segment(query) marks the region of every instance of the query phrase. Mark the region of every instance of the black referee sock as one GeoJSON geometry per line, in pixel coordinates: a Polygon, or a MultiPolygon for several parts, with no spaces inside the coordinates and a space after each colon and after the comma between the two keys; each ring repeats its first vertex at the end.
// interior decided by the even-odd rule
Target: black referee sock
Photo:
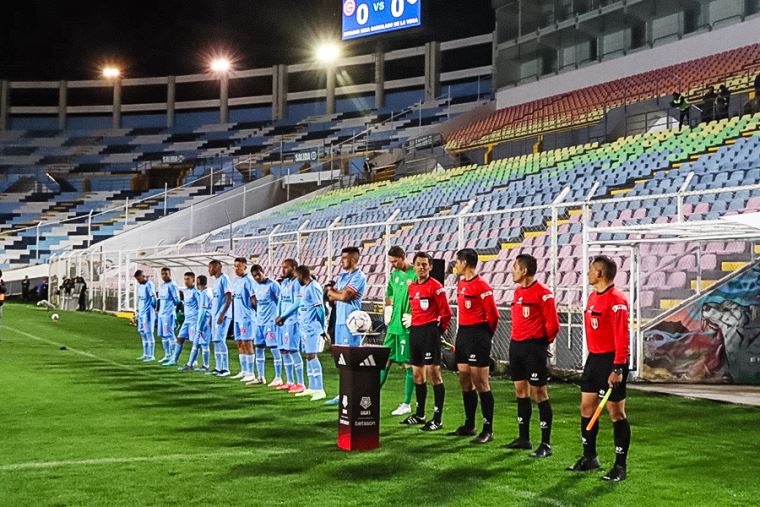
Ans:
{"type": "Polygon", "coordinates": [[[540,418],[540,423],[542,443],[550,445],[551,434],[551,430],[553,415],[552,408],[549,400],[548,399],[538,403],[538,406],[540,418]]]}
{"type": "Polygon", "coordinates": [[[475,429],[475,415],[478,403],[478,396],[476,391],[472,390],[472,391],[462,391],[464,405],[465,417],[464,427],[468,429],[475,429]]]}
{"type": "Polygon", "coordinates": [[[493,433],[494,398],[492,392],[490,391],[480,393],[481,408],[483,416],[483,433],[493,433]]]}
{"type": "Polygon", "coordinates": [[[419,418],[424,418],[425,414],[425,406],[427,394],[427,386],[425,382],[421,384],[415,384],[416,398],[417,402],[416,415],[419,418]]]}
{"type": "Polygon", "coordinates": [[[436,423],[440,424],[442,420],[442,416],[445,396],[445,387],[443,383],[439,384],[433,385],[434,397],[434,415],[433,419],[436,423]]]}
{"type": "Polygon", "coordinates": [[[520,439],[526,440],[530,440],[530,422],[532,411],[531,398],[518,398],[517,399],[518,426],[520,439]]]}
{"type": "Polygon", "coordinates": [[[599,428],[599,422],[597,421],[592,428],[591,431],[587,431],[586,428],[591,419],[590,417],[581,417],[581,432],[583,443],[583,453],[584,457],[591,458],[595,457],[597,454],[596,445],[596,441],[599,428]]]}
{"type": "Polygon", "coordinates": [[[630,423],[625,419],[613,422],[613,429],[616,457],[615,464],[626,468],[627,456],[630,444],[631,432],[630,423]]]}

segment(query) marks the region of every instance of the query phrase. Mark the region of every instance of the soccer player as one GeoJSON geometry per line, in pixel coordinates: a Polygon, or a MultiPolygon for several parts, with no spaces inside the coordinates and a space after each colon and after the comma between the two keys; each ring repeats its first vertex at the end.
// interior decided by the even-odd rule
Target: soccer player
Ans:
{"type": "Polygon", "coordinates": [[[296,274],[297,262],[293,259],[285,259],[281,264],[282,279],[280,283],[281,292],[278,304],[277,316],[275,320],[277,327],[278,346],[281,353],[286,374],[286,383],[276,388],[295,394],[305,391],[303,368],[303,360],[300,353],[301,345],[301,340],[298,323],[299,296],[300,292],[298,279],[296,274]]]}
{"type": "Polygon", "coordinates": [[[511,375],[514,383],[517,402],[519,437],[505,447],[512,449],[531,449],[530,430],[530,421],[532,409],[531,398],[537,403],[540,417],[541,443],[531,456],[539,459],[553,455],[550,442],[552,419],[552,410],[548,396],[547,383],[549,376],[547,364],[550,344],[554,341],[559,331],[560,325],[553,294],[550,289],[535,279],[537,268],[537,261],[532,255],[522,254],[517,256],[513,265],[512,276],[514,282],[518,284],[511,307],[512,333],[509,354],[511,375]]]}
{"type": "Polygon", "coordinates": [[[423,252],[417,252],[412,260],[417,280],[410,284],[407,289],[412,314],[404,314],[402,318],[406,327],[410,327],[409,337],[410,347],[409,361],[412,366],[417,402],[416,413],[403,420],[400,424],[413,425],[423,424],[421,431],[437,431],[443,428],[442,418],[445,395],[445,389],[441,373],[441,336],[448,328],[452,314],[443,284],[430,276],[432,268],[432,256],[423,252]],[[434,417],[426,422],[425,405],[427,394],[427,378],[432,382],[434,394],[434,417]]]}
{"type": "Polygon", "coordinates": [[[157,299],[153,283],[149,280],[142,270],[138,270],[134,273],[134,277],[138,284],[137,291],[138,302],[136,320],[139,333],[141,337],[143,349],[143,355],[137,359],[149,362],[150,361],[155,361],[154,351],[155,347],[154,330],[156,319],[156,312],[155,307],[157,299]]]}
{"type": "MultiPolygon", "coordinates": [[[[358,267],[360,252],[357,247],[345,247],[341,253],[341,266],[343,270],[338,277],[334,285],[328,288],[327,293],[328,299],[335,303],[335,335],[334,340],[336,345],[354,347],[361,346],[362,336],[352,334],[346,324],[347,318],[353,311],[361,310],[362,299],[366,289],[366,276],[358,267]]],[[[337,396],[325,403],[336,406],[339,402],[339,397],[337,396]]]]}
{"type": "Polygon", "coordinates": [[[191,343],[194,342],[197,325],[199,298],[199,293],[195,286],[195,274],[187,271],[184,275],[184,282],[185,286],[182,290],[182,295],[184,316],[184,320],[177,335],[174,353],[172,361],[165,364],[167,366],[176,366],[178,362],[183,349],[185,340],[189,339],[191,343]]]}
{"type": "Polygon", "coordinates": [[[239,359],[241,368],[239,373],[232,378],[247,382],[255,380],[254,365],[253,334],[253,323],[254,315],[253,305],[254,281],[248,273],[247,260],[243,257],[237,257],[234,262],[234,267],[236,276],[232,284],[233,294],[233,326],[234,336],[239,353],[239,359]]]}
{"type": "Polygon", "coordinates": [[[474,444],[484,444],[493,440],[493,423],[494,399],[490,388],[489,377],[490,355],[493,336],[497,328],[499,317],[491,286],[477,274],[478,254],[474,249],[466,248],[457,252],[455,266],[456,272],[460,277],[457,287],[457,300],[459,316],[459,325],[455,345],[455,351],[460,383],[462,389],[465,414],[465,423],[449,435],[456,436],[475,436],[475,414],[477,407],[479,394],[483,419],[483,427],[481,433],[470,441],[474,444]]]}
{"type": "Polygon", "coordinates": [[[254,294],[256,305],[256,327],[254,335],[257,376],[245,384],[250,385],[266,385],[266,375],[265,370],[266,366],[265,349],[269,348],[273,357],[275,376],[268,387],[277,387],[283,384],[281,376],[282,360],[275,333],[275,320],[280,293],[280,285],[267,277],[262,266],[255,264],[251,268],[251,272],[254,282],[254,294]]]}
{"type": "Polygon", "coordinates": [[[416,279],[415,269],[406,259],[405,251],[399,246],[394,246],[388,250],[388,260],[392,269],[386,290],[385,297],[384,319],[387,326],[387,330],[384,345],[391,349],[388,364],[381,372],[381,388],[387,379],[392,363],[403,364],[406,372],[404,398],[402,403],[391,414],[395,416],[411,414],[411,400],[415,387],[413,373],[409,360],[409,330],[403,326],[402,318],[403,314],[411,314],[411,308],[409,302],[409,287],[416,279]]]}
{"type": "Polygon", "coordinates": [[[159,363],[165,365],[173,360],[174,353],[176,315],[175,317],[176,307],[180,301],[179,291],[176,285],[171,278],[171,272],[168,267],[164,267],[160,271],[162,282],[159,287],[159,303],[160,305],[158,315],[158,336],[161,338],[165,354],[159,363]]]}
{"type": "Polygon", "coordinates": [[[298,396],[311,396],[311,401],[319,401],[326,397],[323,384],[322,366],[317,354],[320,352],[325,328],[324,293],[319,283],[311,277],[310,269],[306,266],[300,264],[295,270],[297,278],[298,327],[302,340],[302,346],[306,355],[307,363],[307,374],[309,381],[308,389],[294,394],[298,396]]]}
{"type": "Polygon", "coordinates": [[[605,256],[595,257],[589,267],[588,282],[595,289],[589,296],[584,315],[584,323],[589,354],[586,360],[581,381],[581,433],[583,445],[583,456],[567,470],[579,472],[594,470],[600,467],[596,449],[596,441],[599,425],[597,421],[589,432],[586,428],[607,388],[613,389],[606,407],[612,422],[616,458],[614,466],[602,479],[609,481],[624,481],[627,476],[627,456],[630,444],[631,430],[625,411],[626,383],[630,350],[629,339],[629,305],[623,293],[613,285],[618,268],[612,259],[605,256]]]}
{"type": "Polygon", "coordinates": [[[197,277],[197,291],[198,309],[196,321],[189,325],[195,327],[193,344],[188,362],[181,370],[187,371],[191,370],[209,372],[210,351],[209,346],[211,341],[213,328],[212,319],[212,309],[214,297],[213,291],[207,287],[207,278],[204,274],[197,277]],[[199,349],[202,353],[202,367],[193,368],[198,356],[199,349]]]}
{"type": "Polygon", "coordinates": [[[229,376],[229,355],[226,340],[231,320],[232,292],[231,284],[228,276],[222,272],[222,263],[215,259],[208,263],[208,269],[211,279],[213,296],[212,305],[212,335],[211,339],[214,347],[215,363],[215,369],[209,373],[221,377],[229,376]]]}

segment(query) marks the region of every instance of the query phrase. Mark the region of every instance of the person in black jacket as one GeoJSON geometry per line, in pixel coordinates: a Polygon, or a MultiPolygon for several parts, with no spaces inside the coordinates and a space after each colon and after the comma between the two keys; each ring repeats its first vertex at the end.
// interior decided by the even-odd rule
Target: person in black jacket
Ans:
{"type": "Polygon", "coordinates": [[[701,108],[702,109],[701,118],[701,122],[707,122],[712,121],[715,117],[715,113],[717,94],[713,86],[707,87],[705,95],[703,96],[701,108]]]}
{"type": "Polygon", "coordinates": [[[731,93],[725,84],[720,85],[717,97],[715,101],[715,119],[719,120],[725,118],[726,120],[729,116],[729,112],[730,100],[731,93]]]}

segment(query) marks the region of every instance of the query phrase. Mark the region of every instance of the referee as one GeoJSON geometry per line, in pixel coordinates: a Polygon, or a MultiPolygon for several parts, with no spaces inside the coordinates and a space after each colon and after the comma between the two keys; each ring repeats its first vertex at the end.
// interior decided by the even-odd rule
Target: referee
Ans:
{"type": "Polygon", "coordinates": [[[417,402],[416,413],[403,420],[400,424],[413,425],[423,425],[421,431],[436,431],[443,428],[442,417],[445,394],[445,390],[441,373],[441,336],[448,328],[452,315],[443,284],[430,276],[432,268],[432,256],[423,252],[419,252],[414,255],[413,264],[417,279],[408,286],[408,294],[412,314],[404,314],[402,318],[406,327],[411,327],[409,336],[410,346],[410,362],[412,366],[417,402]],[[434,415],[432,420],[425,421],[425,405],[427,394],[426,378],[432,381],[434,394],[434,415]]]}
{"type": "Polygon", "coordinates": [[[584,314],[584,323],[589,354],[586,360],[581,381],[581,433],[583,445],[583,456],[567,470],[579,472],[594,470],[600,467],[596,449],[596,440],[599,426],[597,421],[589,432],[586,428],[606,390],[611,387],[612,391],[606,407],[612,421],[616,458],[614,467],[601,479],[609,481],[621,481],[627,478],[626,464],[631,432],[625,413],[626,379],[628,374],[629,348],[629,318],[628,303],[622,292],[613,285],[618,268],[608,256],[597,256],[591,263],[588,274],[588,282],[595,290],[590,294],[584,314]]]}
{"type": "Polygon", "coordinates": [[[484,444],[493,440],[493,423],[494,401],[489,382],[489,370],[492,339],[498,324],[498,313],[491,286],[477,274],[478,254],[474,249],[466,248],[457,252],[455,266],[456,272],[460,277],[457,287],[457,299],[459,319],[459,325],[455,345],[455,353],[461,389],[462,387],[466,423],[448,435],[455,436],[475,436],[475,414],[477,407],[479,393],[483,418],[483,428],[480,434],[470,442],[477,444],[484,444]]]}
{"type": "Polygon", "coordinates": [[[552,456],[550,441],[552,420],[552,410],[547,391],[549,346],[555,339],[560,327],[553,293],[550,289],[535,279],[537,268],[537,261],[532,255],[522,254],[516,257],[512,271],[513,281],[518,284],[511,304],[512,332],[509,354],[511,376],[514,383],[517,402],[519,437],[505,446],[510,449],[531,449],[530,430],[530,420],[532,411],[531,398],[536,402],[539,410],[541,434],[541,443],[531,456],[537,458],[552,456]]]}

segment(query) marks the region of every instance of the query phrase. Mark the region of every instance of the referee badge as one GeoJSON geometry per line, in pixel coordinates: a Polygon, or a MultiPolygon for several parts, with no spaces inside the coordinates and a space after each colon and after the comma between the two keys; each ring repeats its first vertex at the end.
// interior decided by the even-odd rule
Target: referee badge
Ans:
{"type": "Polygon", "coordinates": [[[420,299],[420,307],[423,311],[427,311],[429,308],[429,300],[427,299],[420,299]]]}

